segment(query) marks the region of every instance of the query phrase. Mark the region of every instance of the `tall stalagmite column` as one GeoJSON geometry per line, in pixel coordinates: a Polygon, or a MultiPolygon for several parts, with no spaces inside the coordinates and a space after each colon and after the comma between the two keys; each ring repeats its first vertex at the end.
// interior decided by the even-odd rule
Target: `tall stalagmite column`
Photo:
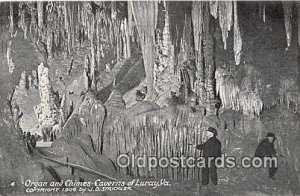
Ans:
{"type": "Polygon", "coordinates": [[[210,18],[212,17],[209,12],[209,8],[208,3],[205,4],[204,15],[204,24],[203,28],[204,38],[203,46],[204,54],[205,74],[206,78],[206,82],[207,100],[209,105],[208,112],[213,112],[214,109],[209,106],[214,103],[216,97],[215,88],[215,69],[216,71],[214,56],[214,42],[215,42],[213,37],[215,25],[213,20],[210,18]]]}
{"type": "Polygon", "coordinates": [[[195,92],[200,99],[199,102],[204,102],[206,99],[206,95],[204,75],[204,70],[202,46],[203,38],[203,2],[199,1],[194,1],[196,2],[193,2],[192,16],[193,28],[194,40],[195,50],[196,66],[197,70],[196,75],[197,78],[195,82],[195,92]]]}

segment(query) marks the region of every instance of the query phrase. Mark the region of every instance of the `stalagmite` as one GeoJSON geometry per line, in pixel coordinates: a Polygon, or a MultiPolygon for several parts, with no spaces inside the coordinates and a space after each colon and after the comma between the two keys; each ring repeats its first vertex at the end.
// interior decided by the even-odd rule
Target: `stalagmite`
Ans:
{"type": "Polygon", "coordinates": [[[34,88],[38,88],[38,80],[37,71],[36,70],[32,70],[32,82],[33,80],[32,84],[34,88]]]}
{"type": "Polygon", "coordinates": [[[206,110],[207,108],[207,112],[210,116],[210,114],[215,115],[216,110],[214,102],[216,97],[215,90],[215,71],[216,67],[214,57],[214,42],[213,35],[215,30],[214,27],[213,23],[214,21],[210,19],[210,14],[208,9],[209,9],[208,5],[206,3],[204,11],[204,26],[203,31],[204,35],[203,48],[204,54],[205,72],[206,82],[205,80],[207,95],[207,100],[208,104],[206,110]]]}
{"type": "Polygon", "coordinates": [[[46,129],[52,129],[53,126],[58,123],[59,119],[59,112],[56,104],[56,100],[57,98],[53,91],[53,89],[51,85],[50,84],[48,73],[49,71],[47,66],[46,68],[42,62],[38,67],[38,78],[39,82],[38,86],[40,97],[41,102],[37,105],[34,108],[35,113],[39,123],[39,126],[41,130],[46,129]]]}
{"type": "Polygon", "coordinates": [[[154,90],[153,87],[153,71],[154,67],[155,39],[155,32],[154,32],[156,27],[157,19],[158,6],[156,1],[133,2],[130,1],[131,5],[132,5],[132,9],[139,35],[143,56],[147,82],[148,92],[146,99],[151,100],[153,99],[154,90]],[[145,17],[147,19],[145,22],[145,17]]]}
{"type": "Polygon", "coordinates": [[[28,77],[28,88],[31,89],[33,85],[32,80],[32,76],[30,74],[28,77]]]}
{"type": "Polygon", "coordinates": [[[287,43],[287,47],[289,47],[291,42],[292,30],[291,20],[292,14],[292,5],[294,5],[290,2],[282,2],[283,4],[284,15],[284,19],[286,34],[287,43]]]}
{"type": "Polygon", "coordinates": [[[241,52],[242,46],[242,41],[239,27],[238,22],[237,6],[237,2],[235,1],[233,2],[234,6],[234,53],[235,61],[236,65],[239,65],[240,63],[241,52]]]}
{"type": "Polygon", "coordinates": [[[26,89],[26,71],[24,71],[21,73],[21,77],[19,82],[19,86],[18,87],[22,90],[26,89]]]}
{"type": "Polygon", "coordinates": [[[279,92],[279,99],[281,104],[287,106],[285,107],[289,108],[291,104],[294,104],[296,108],[295,109],[300,105],[300,94],[297,88],[296,82],[294,80],[290,79],[286,79],[281,81],[279,92]]]}

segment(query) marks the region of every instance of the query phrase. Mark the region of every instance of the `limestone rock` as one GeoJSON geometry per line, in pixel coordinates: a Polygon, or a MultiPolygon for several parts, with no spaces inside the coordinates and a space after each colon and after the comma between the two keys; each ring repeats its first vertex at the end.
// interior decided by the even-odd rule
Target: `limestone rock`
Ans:
{"type": "Polygon", "coordinates": [[[101,152],[103,128],[104,120],[106,115],[106,111],[100,100],[97,100],[94,94],[90,90],[86,94],[81,97],[77,104],[73,113],[67,121],[63,128],[62,133],[63,137],[69,140],[76,139],[80,134],[85,133],[90,135],[92,139],[93,143],[94,150],[97,152],[101,152]]]}
{"type": "Polygon", "coordinates": [[[125,110],[126,107],[125,102],[123,98],[121,93],[117,90],[113,90],[111,94],[105,103],[106,104],[104,104],[107,110],[107,117],[109,118],[113,118],[121,112],[125,110]]]}
{"type": "Polygon", "coordinates": [[[148,101],[141,101],[143,102],[139,102],[124,111],[125,116],[136,116],[142,113],[155,110],[159,109],[159,106],[156,104],[152,102],[148,101]]]}
{"type": "Polygon", "coordinates": [[[0,179],[1,189],[4,186],[8,186],[12,181],[16,182],[17,187],[21,185],[22,181],[29,179],[35,181],[42,181],[49,180],[53,181],[53,179],[49,173],[45,170],[45,166],[32,160],[29,155],[22,140],[10,134],[5,134],[1,127],[0,133],[1,131],[0,144],[0,179]]]}
{"type": "Polygon", "coordinates": [[[88,140],[89,140],[87,135],[82,135],[81,134],[80,139],[85,138],[85,141],[83,142],[78,139],[71,140],[67,140],[63,138],[60,138],[54,141],[51,147],[52,152],[53,151],[57,153],[56,154],[64,159],[68,157],[69,162],[90,168],[111,176],[115,174],[117,172],[116,171],[111,161],[105,157],[98,154],[94,152],[89,150],[89,146],[90,144],[88,140]]]}

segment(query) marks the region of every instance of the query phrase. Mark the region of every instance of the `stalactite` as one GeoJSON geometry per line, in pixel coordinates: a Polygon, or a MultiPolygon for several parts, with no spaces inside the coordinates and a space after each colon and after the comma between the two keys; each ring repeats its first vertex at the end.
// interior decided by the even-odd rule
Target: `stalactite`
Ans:
{"type": "MultiPolygon", "coordinates": [[[[96,26],[96,52],[97,68],[99,70],[100,70],[102,69],[98,66],[100,66],[100,62],[101,58],[105,57],[104,56],[103,51],[103,47],[101,42],[102,40],[102,35],[101,37],[100,39],[100,35],[104,34],[100,31],[102,30],[100,26],[101,25],[97,23],[96,26]]],[[[97,12],[96,15],[96,20],[99,20],[100,16],[99,17],[99,12],[97,12]]]]}
{"type": "Polygon", "coordinates": [[[233,2],[234,6],[234,49],[235,61],[236,65],[239,65],[240,63],[241,52],[242,46],[242,41],[239,27],[238,22],[237,6],[237,2],[235,1],[233,2]]]}
{"type": "Polygon", "coordinates": [[[153,2],[148,1],[150,2],[130,2],[132,6],[133,13],[138,31],[143,55],[147,83],[148,91],[146,99],[151,100],[153,99],[154,90],[153,87],[153,70],[154,66],[155,40],[155,34],[154,32],[156,27],[157,19],[158,7],[157,2],[153,1],[153,2]],[[147,18],[146,22],[145,18],[147,18]]]}
{"type": "Polygon", "coordinates": [[[216,89],[219,96],[222,102],[222,108],[227,109],[232,109],[238,111],[242,111],[245,116],[252,118],[256,116],[259,116],[261,111],[263,107],[263,103],[259,95],[258,89],[260,88],[260,82],[257,83],[254,90],[252,89],[251,85],[251,81],[249,77],[251,76],[251,69],[249,69],[247,77],[243,79],[243,81],[241,85],[238,84],[238,82],[226,74],[228,73],[221,69],[217,69],[216,74],[216,89]]]}
{"type": "MultiPolygon", "coordinates": [[[[123,114],[119,115],[112,123],[112,128],[109,135],[108,134],[104,135],[105,140],[103,154],[109,157],[114,161],[120,153],[135,153],[136,156],[142,156],[144,152],[148,156],[153,156],[159,158],[163,156],[166,157],[170,157],[193,156],[198,157],[200,154],[188,146],[188,143],[200,143],[203,132],[208,126],[208,119],[202,117],[204,116],[195,115],[190,111],[185,108],[176,108],[174,112],[168,113],[169,115],[164,115],[165,111],[159,110],[154,113],[150,112],[133,117],[123,114]]],[[[137,170],[137,167],[133,167],[129,166],[127,169],[134,175],[144,177],[148,176],[178,180],[198,179],[198,175],[194,169],[189,170],[182,168],[178,169],[174,169],[170,167],[162,169],[163,168],[156,168],[149,172],[146,170],[137,170]]]]}
{"type": "Polygon", "coordinates": [[[67,34],[67,48],[69,55],[71,52],[71,37],[69,23],[68,17],[69,15],[69,2],[66,2],[65,0],[64,5],[64,24],[65,30],[67,34]]]}
{"type": "Polygon", "coordinates": [[[164,17],[161,18],[162,19],[164,18],[164,26],[159,28],[158,27],[157,36],[156,59],[154,67],[154,88],[158,95],[158,101],[157,101],[159,105],[164,105],[167,98],[171,97],[171,92],[176,92],[177,96],[179,94],[180,82],[180,77],[176,73],[175,67],[175,53],[173,44],[171,38],[169,18],[169,12],[167,7],[164,12],[164,17]]]}
{"type": "Polygon", "coordinates": [[[265,10],[265,3],[263,6],[263,11],[262,9],[263,15],[263,21],[265,24],[266,19],[265,10]]]}
{"type": "Polygon", "coordinates": [[[218,15],[218,1],[214,0],[210,0],[210,12],[212,16],[214,16],[215,19],[217,19],[218,15]]]}
{"type": "Polygon", "coordinates": [[[130,36],[134,35],[133,34],[133,21],[134,23],[133,18],[132,7],[130,3],[127,3],[128,22],[128,31],[130,36]]]}
{"type": "Polygon", "coordinates": [[[284,18],[285,27],[286,33],[287,43],[287,47],[289,47],[291,42],[292,30],[291,20],[292,14],[292,6],[293,4],[289,2],[283,2],[284,18]]]}
{"type": "Polygon", "coordinates": [[[36,13],[33,7],[34,6],[30,6],[30,17],[31,15],[30,24],[29,31],[30,35],[34,35],[32,37],[35,42],[36,36],[37,38],[37,33],[38,25],[36,21],[37,21],[36,18],[36,13]]]}
{"type": "Polygon", "coordinates": [[[227,47],[226,39],[227,40],[228,35],[228,31],[230,31],[232,24],[232,11],[233,13],[232,1],[220,1],[219,4],[218,9],[219,7],[219,22],[222,32],[222,38],[224,46],[225,51],[227,47]]]}
{"type": "Polygon", "coordinates": [[[297,2],[297,21],[298,27],[297,25],[298,29],[298,44],[300,47],[300,2],[297,2]]]}
{"type": "Polygon", "coordinates": [[[12,51],[13,53],[12,48],[12,41],[10,41],[12,40],[8,41],[6,54],[8,69],[9,67],[9,72],[12,74],[14,70],[15,66],[15,65],[12,58],[12,51]]]}
{"type": "Polygon", "coordinates": [[[193,4],[192,14],[193,30],[195,50],[196,66],[197,70],[196,75],[197,78],[194,85],[194,91],[203,102],[206,98],[204,76],[204,71],[203,56],[202,52],[203,30],[203,2],[199,1],[194,1],[193,4]]]}
{"type": "Polygon", "coordinates": [[[53,35],[52,30],[48,29],[47,31],[47,35],[46,40],[47,50],[48,58],[52,58],[52,54],[53,42],[53,35]]]}
{"type": "Polygon", "coordinates": [[[90,61],[88,55],[85,56],[84,65],[84,69],[83,73],[84,83],[85,89],[88,90],[91,88],[90,70],[90,61]]]}
{"type": "Polygon", "coordinates": [[[26,10],[26,6],[27,7],[25,3],[21,3],[20,1],[18,8],[18,14],[20,19],[19,19],[18,23],[18,27],[22,29],[24,33],[24,39],[27,39],[28,28],[26,20],[27,21],[26,17],[25,19],[26,10]]]}
{"type": "Polygon", "coordinates": [[[45,2],[41,1],[38,1],[37,3],[37,7],[38,21],[38,25],[39,29],[42,29],[43,27],[43,16],[44,18],[43,3],[45,2]]]}
{"type": "Polygon", "coordinates": [[[182,84],[184,89],[184,93],[185,101],[188,101],[188,98],[190,89],[193,89],[193,85],[194,77],[195,73],[194,72],[195,69],[192,60],[194,57],[195,52],[193,47],[190,46],[194,45],[192,43],[192,24],[191,17],[187,16],[185,18],[183,33],[181,40],[180,49],[180,51],[178,55],[178,66],[177,66],[175,71],[180,72],[180,78],[179,78],[182,84]]]}
{"type": "Polygon", "coordinates": [[[91,35],[90,39],[91,43],[91,56],[90,60],[91,70],[91,87],[92,89],[96,89],[96,79],[95,75],[96,69],[96,51],[94,41],[95,43],[95,38],[94,34],[95,28],[95,20],[94,16],[92,16],[91,21],[91,35]]]}
{"type": "Polygon", "coordinates": [[[14,13],[13,6],[13,2],[9,2],[10,16],[9,15],[10,21],[10,27],[9,31],[11,35],[12,38],[14,31],[14,13]]]}

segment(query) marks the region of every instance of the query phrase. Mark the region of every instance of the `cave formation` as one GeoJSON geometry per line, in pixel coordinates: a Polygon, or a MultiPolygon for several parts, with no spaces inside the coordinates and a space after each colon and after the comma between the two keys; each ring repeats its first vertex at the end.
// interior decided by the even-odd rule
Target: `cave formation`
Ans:
{"type": "MultiPolygon", "coordinates": [[[[189,144],[200,144],[205,136],[205,130],[212,126],[218,130],[218,137],[222,143],[222,153],[234,157],[252,156],[259,141],[270,131],[276,134],[276,150],[280,154],[278,176],[275,182],[264,181],[260,170],[251,168],[242,170],[227,168],[218,170],[220,186],[217,191],[222,195],[259,195],[263,193],[270,195],[300,195],[300,65],[299,61],[300,31],[300,2],[285,2],[201,1],[130,1],[52,2],[42,1],[37,2],[0,2],[0,68],[1,124],[0,163],[0,194],[12,191],[8,184],[14,181],[19,185],[17,191],[23,192],[25,180],[39,181],[82,180],[93,180],[98,177],[76,167],[72,173],[61,163],[73,163],[106,175],[116,180],[127,177],[142,178],[168,179],[178,183],[178,189],[171,191],[165,187],[155,189],[154,193],[160,195],[167,190],[175,194],[190,195],[194,190],[201,174],[198,168],[156,168],[149,172],[146,168],[130,167],[125,168],[114,167],[120,153],[161,157],[200,156],[200,152],[191,148],[189,144]],[[29,132],[38,139],[37,149],[33,149],[24,141],[23,132],[29,132]],[[184,191],[188,183],[194,183],[195,187],[184,191]],[[61,162],[55,164],[46,158],[54,159],[61,162]]],[[[131,194],[142,194],[137,190],[131,194]]]]}

